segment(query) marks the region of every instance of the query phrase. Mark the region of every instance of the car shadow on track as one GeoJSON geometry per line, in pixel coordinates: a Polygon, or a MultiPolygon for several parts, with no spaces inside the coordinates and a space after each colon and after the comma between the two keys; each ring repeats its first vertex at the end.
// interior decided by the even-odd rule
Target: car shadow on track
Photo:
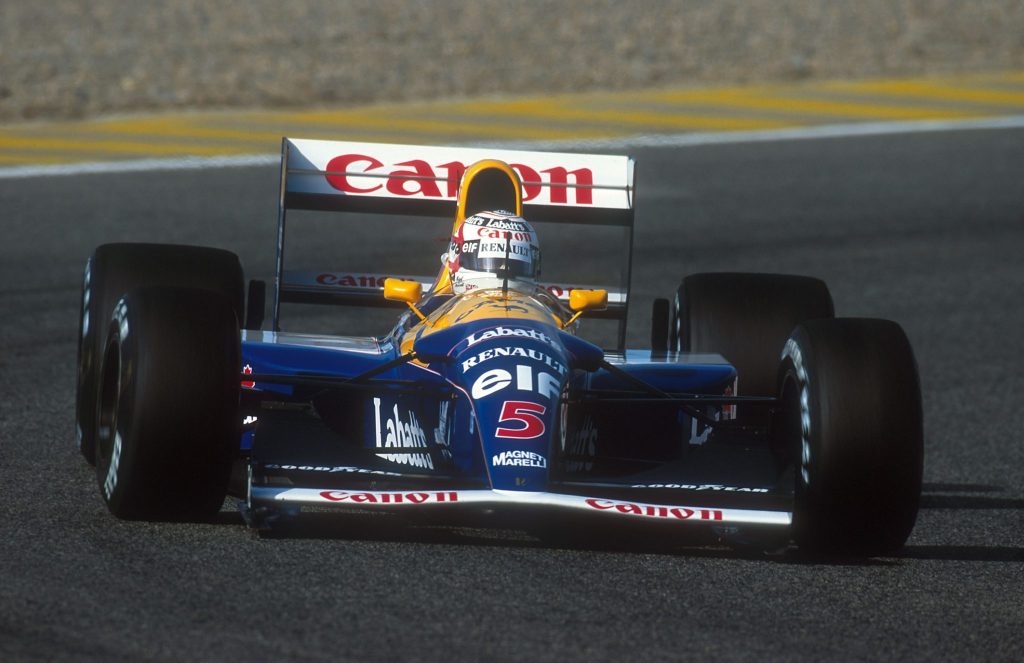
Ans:
{"type": "MultiPolygon", "coordinates": [[[[925,483],[922,488],[920,508],[934,510],[1013,510],[1024,511],[1024,499],[998,496],[1007,489],[996,485],[953,483],[925,483]]],[[[1012,546],[957,545],[907,545],[898,555],[902,559],[953,561],[1008,562],[1024,562],[1024,548],[1012,546]]]]}
{"type": "MultiPolygon", "coordinates": [[[[590,547],[613,550],[623,549],[666,550],[679,549],[679,541],[668,542],[653,536],[638,538],[617,528],[604,528],[602,537],[595,533],[582,533],[571,528],[537,528],[535,523],[519,522],[506,518],[499,523],[489,522],[486,518],[452,517],[426,519],[391,513],[357,512],[335,513],[306,512],[298,520],[276,523],[268,530],[258,532],[259,538],[276,539],[333,539],[359,541],[379,541],[447,545],[490,546],[525,548],[590,547]]],[[[709,543],[705,538],[696,542],[702,545],[709,543]]]]}
{"type": "Polygon", "coordinates": [[[954,546],[932,545],[911,545],[905,547],[899,554],[900,559],[910,559],[954,561],[1003,562],[1024,562],[1024,548],[1008,546],[954,546]]]}
{"type": "Polygon", "coordinates": [[[1005,492],[1004,488],[992,485],[971,484],[935,483],[923,484],[920,508],[925,509],[1009,509],[1024,510],[1024,499],[1000,497],[994,494],[1005,492]]]}
{"type": "MultiPolygon", "coordinates": [[[[829,559],[811,558],[788,546],[766,551],[763,545],[730,545],[705,530],[692,530],[681,536],[679,531],[667,527],[611,526],[589,529],[576,523],[555,520],[539,528],[536,522],[504,522],[500,528],[481,519],[465,518],[429,521],[388,513],[340,513],[314,512],[304,513],[300,519],[278,524],[267,530],[252,530],[254,538],[262,541],[286,543],[291,540],[309,540],[402,543],[425,545],[517,549],[624,554],[660,555],[672,557],[748,561],[794,564],[821,563],[852,566],[887,566],[897,563],[891,560],[865,559],[829,559]]],[[[228,511],[222,511],[215,522],[225,525],[245,526],[241,516],[228,511]]]]}

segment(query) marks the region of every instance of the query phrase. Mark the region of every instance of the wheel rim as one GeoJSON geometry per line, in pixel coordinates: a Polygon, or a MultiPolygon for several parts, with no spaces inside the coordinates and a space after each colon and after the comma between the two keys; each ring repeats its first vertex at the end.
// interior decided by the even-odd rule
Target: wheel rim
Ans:
{"type": "MultiPolygon", "coordinates": [[[[780,406],[775,415],[773,423],[773,446],[776,452],[781,454],[792,465],[799,484],[802,459],[802,428],[800,404],[799,398],[800,390],[799,386],[792,375],[788,375],[784,381],[780,397],[780,406]]],[[[799,486],[797,486],[797,493],[799,494],[799,486]]]]}
{"type": "Polygon", "coordinates": [[[112,341],[107,348],[102,366],[102,370],[95,428],[96,442],[95,450],[97,467],[105,474],[111,459],[117,427],[118,412],[120,401],[120,379],[121,375],[118,345],[112,341]]]}

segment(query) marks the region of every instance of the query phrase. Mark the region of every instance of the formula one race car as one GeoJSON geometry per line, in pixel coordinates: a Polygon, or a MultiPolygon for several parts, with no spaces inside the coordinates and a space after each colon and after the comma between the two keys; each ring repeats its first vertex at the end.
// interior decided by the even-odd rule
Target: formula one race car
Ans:
{"type": "Polygon", "coordinates": [[[244,517],[257,530],[321,510],[464,511],[486,514],[499,523],[504,514],[567,517],[599,530],[601,523],[661,523],[674,534],[709,532],[732,542],[794,543],[813,552],[870,556],[899,549],[914,526],[922,481],[922,416],[916,362],[901,327],[885,320],[835,318],[828,288],[809,277],[754,274],[698,274],[685,277],[674,299],[654,301],[650,349],[625,349],[635,198],[634,162],[622,156],[388,145],[284,139],[272,319],[264,332],[265,286],[253,280],[246,295],[239,258],[219,249],[151,244],[109,244],[97,248],[85,268],[80,335],[77,423],[81,451],[95,467],[101,496],[116,517],[150,519],[206,519],[221,509],[234,469],[244,517]],[[285,269],[285,236],[293,210],[311,210],[336,222],[373,215],[399,223],[395,236],[415,237],[422,218],[454,220],[437,277],[393,277],[389,274],[285,269]],[[283,309],[296,303],[403,307],[395,326],[382,337],[282,332],[283,309]],[[599,274],[618,273],[617,282],[585,287],[574,280],[540,281],[540,241],[536,225],[569,233],[570,270],[598,262],[599,274]],[[621,263],[594,257],[583,228],[615,230],[621,263]],[[581,318],[616,327],[606,350],[576,335],[581,318]]]}

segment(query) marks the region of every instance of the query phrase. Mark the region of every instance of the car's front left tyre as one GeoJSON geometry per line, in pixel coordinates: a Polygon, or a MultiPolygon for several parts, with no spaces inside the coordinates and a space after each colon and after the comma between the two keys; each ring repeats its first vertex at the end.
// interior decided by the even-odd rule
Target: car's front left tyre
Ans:
{"type": "Polygon", "coordinates": [[[779,376],[781,406],[776,412],[772,433],[778,446],[789,449],[795,467],[794,540],[802,550],[815,554],[861,557],[889,554],[901,548],[915,526],[922,483],[923,435],[920,387],[915,359],[908,339],[899,324],[887,320],[840,318],[807,321],[797,326],[784,346],[779,376]]]}

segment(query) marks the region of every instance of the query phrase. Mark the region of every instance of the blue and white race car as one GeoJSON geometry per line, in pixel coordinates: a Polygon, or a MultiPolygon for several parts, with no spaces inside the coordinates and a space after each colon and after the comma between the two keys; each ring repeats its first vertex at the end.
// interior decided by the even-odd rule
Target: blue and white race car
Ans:
{"type": "Polygon", "coordinates": [[[506,513],[575,519],[599,530],[602,523],[661,524],[675,535],[710,531],[725,540],[776,547],[789,541],[812,552],[847,555],[881,555],[902,547],[915,522],[921,486],[922,426],[920,391],[913,352],[900,326],[887,320],[835,318],[829,290],[819,279],[797,276],[727,273],[689,275],[673,299],[654,300],[650,348],[626,349],[635,205],[634,161],[618,156],[283,139],[273,314],[264,325],[265,284],[253,280],[246,289],[238,257],[221,249],[157,244],[109,244],[98,247],[86,265],[80,326],[77,422],[81,452],[95,466],[101,497],[118,518],[209,519],[234,492],[251,527],[265,529],[313,510],[473,511],[501,523],[506,513]],[[327,214],[337,223],[379,214],[402,229],[422,218],[454,220],[437,276],[417,276],[286,267],[295,210],[327,214]],[[401,306],[395,326],[379,337],[282,331],[283,311],[291,305],[401,306]],[[540,228],[569,234],[567,266],[598,262],[606,282],[582,286],[569,275],[542,281],[540,228]],[[594,260],[587,227],[612,232],[621,262],[594,260]],[[614,325],[605,349],[579,336],[581,325],[614,325]]]}

